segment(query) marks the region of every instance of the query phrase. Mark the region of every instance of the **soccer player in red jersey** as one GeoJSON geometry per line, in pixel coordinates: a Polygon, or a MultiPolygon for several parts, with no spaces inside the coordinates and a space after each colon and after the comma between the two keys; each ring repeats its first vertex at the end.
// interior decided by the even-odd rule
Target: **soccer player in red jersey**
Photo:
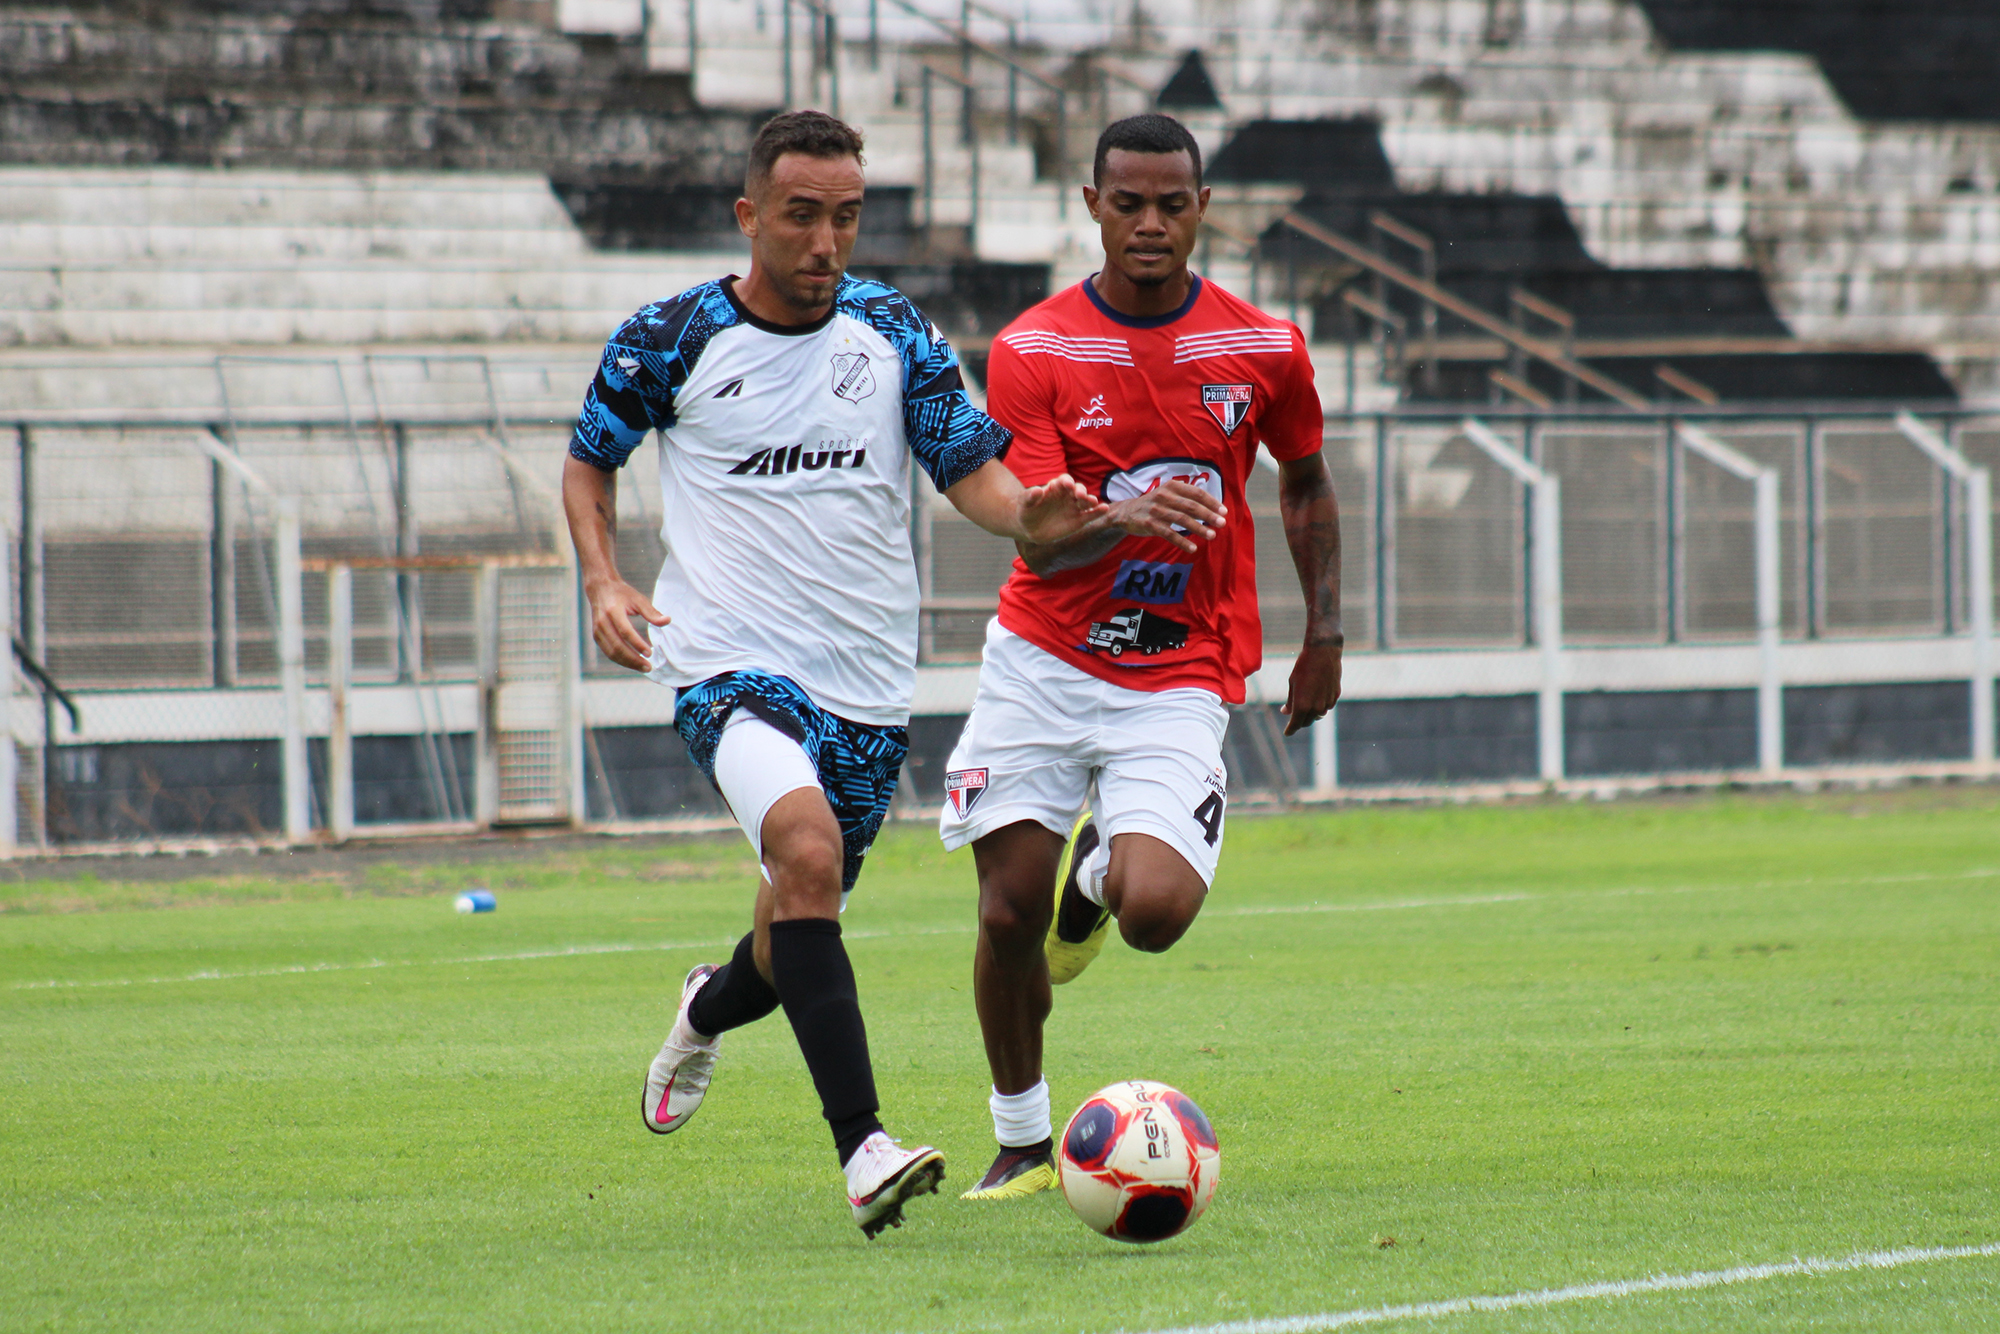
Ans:
{"type": "Polygon", "coordinates": [[[1016,433],[1009,464],[1028,486],[1070,473],[1110,507],[1069,539],[1023,544],[987,636],[976,703],[948,767],[941,835],[948,848],[973,845],[981,895],[974,990],[994,1086],[990,1101],[1000,1153],[967,1198],[1020,1197],[1056,1184],[1042,1037],[1054,983],[1069,982],[1096,956],[1114,918],[1126,943],[1150,953],[1168,950],[1191,926],[1212,883],[1224,828],[1228,781],[1221,753],[1230,704],[1241,703],[1263,647],[1245,483],[1261,443],[1279,463],[1282,519],[1309,613],[1285,706],[1288,735],[1322,718],[1338,698],[1342,652],[1338,510],[1322,449],[1322,414],[1301,332],[1188,270],[1207,200],[1198,145],[1178,121],[1151,113],[1113,123],[1100,138],[1085,202],[1100,227],[1106,260],[1097,275],[1025,312],[994,341],[988,375],[988,413],[1016,433]]]}

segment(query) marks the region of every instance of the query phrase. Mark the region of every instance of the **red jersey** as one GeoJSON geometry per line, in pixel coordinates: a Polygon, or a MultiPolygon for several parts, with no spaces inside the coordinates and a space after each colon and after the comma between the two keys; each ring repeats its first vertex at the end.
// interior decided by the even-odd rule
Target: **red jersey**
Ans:
{"type": "Polygon", "coordinates": [[[1228,519],[1216,538],[1191,555],[1164,539],[1127,535],[1099,562],[1042,579],[1017,559],[1000,595],[1000,624],[1081,671],[1133,690],[1204,687],[1231,704],[1244,700],[1244,678],[1262,664],[1262,632],[1256,591],[1254,531],[1244,489],[1260,440],[1280,462],[1303,458],[1322,448],[1322,413],[1299,329],[1197,278],[1186,304],[1169,315],[1139,319],[1112,311],[1087,280],[1035,306],[1009,325],[993,343],[988,374],[988,413],[1016,434],[1005,461],[1025,485],[1036,485],[1067,472],[1109,504],[1178,478],[1222,499],[1228,519]]]}

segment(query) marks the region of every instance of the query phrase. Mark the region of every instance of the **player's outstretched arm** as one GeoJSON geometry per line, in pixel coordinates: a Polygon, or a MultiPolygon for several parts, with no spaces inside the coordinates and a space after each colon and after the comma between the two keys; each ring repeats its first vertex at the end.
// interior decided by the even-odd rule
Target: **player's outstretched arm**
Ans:
{"type": "Polygon", "coordinates": [[[564,507],[579,563],[584,592],[590,608],[593,638],[608,659],[639,672],[648,670],[651,645],[630,620],[635,615],[662,627],[670,621],[645,595],[621,579],[615,560],[615,510],[616,476],[571,455],[565,459],[562,490],[564,507]]]}
{"type": "Polygon", "coordinates": [[[1024,487],[1005,463],[993,459],[943,492],[960,513],[987,531],[1022,542],[1054,542],[1076,533],[1107,509],[1066,473],[1036,487],[1024,487]]]}
{"type": "Polygon", "coordinates": [[[1340,695],[1344,639],[1341,616],[1341,553],[1337,497],[1323,455],[1315,453],[1280,464],[1280,506],[1285,532],[1305,598],[1307,621],[1304,643],[1291,675],[1283,712],[1288,715],[1286,736],[1318,722],[1333,707],[1340,695]]]}
{"type": "Polygon", "coordinates": [[[1017,540],[1017,550],[1030,570],[1041,578],[1092,564],[1101,559],[1128,535],[1160,537],[1191,554],[1201,550],[1200,544],[1212,541],[1226,522],[1226,506],[1200,488],[1184,482],[1168,481],[1145,493],[1105,507],[1085,525],[1061,540],[1037,542],[1017,540]]]}

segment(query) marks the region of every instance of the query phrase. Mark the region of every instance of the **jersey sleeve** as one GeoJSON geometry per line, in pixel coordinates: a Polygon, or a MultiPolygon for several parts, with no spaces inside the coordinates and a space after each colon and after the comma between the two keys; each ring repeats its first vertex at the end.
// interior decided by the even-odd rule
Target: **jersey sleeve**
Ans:
{"type": "Polygon", "coordinates": [[[582,407],[569,449],[570,455],[607,473],[622,467],[651,430],[671,428],[675,419],[675,396],[709,339],[732,320],[731,306],[716,284],[705,284],[671,300],[649,304],[621,325],[608,341],[582,407]]]}
{"type": "Polygon", "coordinates": [[[995,339],[987,368],[987,410],[1013,433],[1013,444],[1008,456],[1008,466],[1025,486],[1041,485],[1068,471],[1067,459],[1051,407],[1052,390],[1046,374],[1037,373],[1045,369],[1048,357],[1027,358],[1002,339],[995,339]]]}
{"type": "Polygon", "coordinates": [[[1258,437],[1277,461],[1286,462],[1309,456],[1323,448],[1324,416],[1314,382],[1313,367],[1300,332],[1295,326],[1292,330],[1293,348],[1273,392],[1271,407],[1259,417],[1258,437]]]}
{"type": "Polygon", "coordinates": [[[940,493],[1008,452],[1013,433],[973,406],[965,391],[956,350],[904,295],[879,283],[857,283],[861,317],[896,348],[903,366],[902,408],[907,445],[940,493]]]}

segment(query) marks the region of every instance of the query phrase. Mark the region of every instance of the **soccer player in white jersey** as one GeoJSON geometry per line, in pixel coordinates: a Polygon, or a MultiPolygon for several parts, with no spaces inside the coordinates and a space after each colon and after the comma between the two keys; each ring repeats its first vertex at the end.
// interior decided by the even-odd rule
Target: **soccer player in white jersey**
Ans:
{"type": "Polygon", "coordinates": [[[721,1035],[783,1007],[804,1056],[842,1165],[853,1216],[867,1237],[901,1223],[903,1205],[943,1179],[943,1157],[931,1147],[904,1148],[883,1131],[855,981],[836,920],[889,805],[905,753],[915,670],[919,593],[908,535],[913,457],[955,507],[986,529],[1019,540],[1058,541],[1102,508],[1065,476],[1025,490],[1001,461],[1011,435],[967,401],[952,348],[894,288],[844,276],[858,228],[864,188],[860,134],[834,118],[810,111],[782,114],[763,127],[751,150],[737,220],[753,246],[749,276],[709,282],[641,310],[609,339],[565,461],[564,498],[597,643],[609,658],[676,690],[675,727],[742,827],[764,869],[752,927],[723,966],[699,965],[686,976],[672,1028],[645,1081],[641,1115],[661,1135],[685,1127],[708,1091],[721,1035]],[[621,579],[614,560],[615,471],[651,431],[659,431],[666,559],[650,598],[621,579]]]}
{"type": "Polygon", "coordinates": [[[1099,951],[1114,918],[1126,943],[1149,953],[1168,950],[1194,922],[1216,873],[1228,785],[1221,752],[1229,714],[1262,659],[1252,527],[1243,489],[1261,444],[1278,462],[1282,522],[1307,606],[1306,636],[1289,679],[1287,735],[1320,719],[1338,699],[1342,650],[1338,512],[1322,449],[1323,421],[1301,332],[1188,270],[1206,200],[1198,145],[1176,120],[1152,113],[1113,123],[1100,138],[1085,203],[1099,225],[1105,260],[1099,273],[1022,314],[993,343],[986,409],[1016,434],[1009,464],[1028,482],[1073,475],[1111,505],[1079,532],[1056,541],[1025,540],[988,634],[974,708],[948,766],[941,832],[948,847],[973,845],[981,891],[974,991],[994,1085],[989,1101],[1000,1153],[967,1198],[1017,1198],[1054,1185],[1049,1091],[1041,1065],[1052,983],[1071,981],[1099,951]]]}

